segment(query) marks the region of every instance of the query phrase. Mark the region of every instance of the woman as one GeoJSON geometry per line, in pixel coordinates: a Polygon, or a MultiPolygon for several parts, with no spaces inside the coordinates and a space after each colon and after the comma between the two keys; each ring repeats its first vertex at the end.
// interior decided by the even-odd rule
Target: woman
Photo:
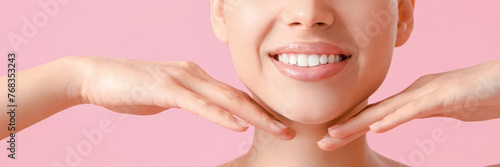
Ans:
{"type": "MultiPolygon", "coordinates": [[[[246,130],[248,123],[257,127],[254,144],[249,153],[230,163],[245,166],[385,166],[398,164],[370,151],[365,142],[364,134],[373,122],[372,131],[381,132],[411,119],[432,116],[446,116],[459,118],[463,120],[481,120],[498,118],[499,91],[497,61],[461,70],[424,77],[403,92],[372,107],[367,107],[367,99],[381,84],[388,70],[394,46],[402,46],[410,36],[413,25],[413,2],[408,0],[387,0],[375,2],[335,1],[300,1],[289,3],[274,1],[232,1],[222,2],[214,0],[212,4],[212,21],[215,33],[220,40],[229,44],[238,75],[252,93],[252,98],[238,90],[214,80],[192,62],[154,62],[96,57],[69,57],[25,71],[19,75],[23,89],[17,93],[25,105],[18,107],[23,111],[34,111],[29,119],[21,117],[18,127],[22,129],[39,121],[61,110],[78,104],[87,103],[106,107],[114,111],[135,114],[153,114],[169,108],[182,108],[195,113],[224,127],[238,131],[246,130]],[[125,90],[140,86],[149,80],[162,84],[159,88],[146,93],[145,98],[115,101],[125,90]],[[43,91],[37,90],[34,81],[46,78],[54,71],[67,71],[58,81],[49,81],[48,85],[56,85],[53,90],[43,91]],[[468,113],[481,110],[481,118],[475,114],[462,118],[462,113],[468,113]],[[381,28],[377,31],[372,29],[371,21],[376,21],[381,28]],[[390,113],[394,113],[379,123],[374,123],[390,113]],[[285,141],[267,137],[268,133],[285,141]],[[233,114],[245,121],[234,119],[233,114]]],[[[2,139],[7,134],[2,131],[2,139]]],[[[2,117],[1,122],[8,121],[2,117]]]]}

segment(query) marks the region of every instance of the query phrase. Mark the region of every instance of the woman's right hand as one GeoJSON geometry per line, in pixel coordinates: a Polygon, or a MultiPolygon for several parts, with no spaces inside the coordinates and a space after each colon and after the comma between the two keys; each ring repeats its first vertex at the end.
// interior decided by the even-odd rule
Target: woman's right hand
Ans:
{"type": "Polygon", "coordinates": [[[83,62],[85,68],[81,89],[77,89],[81,94],[82,102],[101,106],[116,112],[139,115],[146,115],[155,114],[171,108],[180,108],[196,114],[223,127],[236,131],[246,131],[249,123],[283,140],[289,140],[295,137],[295,131],[287,127],[272,117],[246,93],[214,79],[196,64],[188,61],[172,62],[160,62],[115,58],[87,56],[83,57],[74,57],[75,61],[83,62]],[[233,115],[237,116],[245,121],[238,120],[233,115]]]}

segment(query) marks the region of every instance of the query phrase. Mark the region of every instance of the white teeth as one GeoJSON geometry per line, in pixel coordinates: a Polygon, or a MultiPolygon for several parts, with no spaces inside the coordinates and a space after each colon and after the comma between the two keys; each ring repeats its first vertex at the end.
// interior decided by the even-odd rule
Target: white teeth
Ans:
{"type": "Polygon", "coordinates": [[[286,64],[290,63],[289,62],[289,59],[287,54],[283,54],[282,57],[283,55],[283,61],[282,62],[286,64]]]}
{"type": "Polygon", "coordinates": [[[289,64],[294,65],[298,64],[297,63],[297,60],[295,56],[294,55],[290,55],[290,57],[289,64]]]}
{"type": "Polygon", "coordinates": [[[320,62],[319,63],[319,59],[318,55],[310,55],[308,61],[309,66],[311,67],[318,66],[320,62]]]}
{"type": "Polygon", "coordinates": [[[330,55],[328,58],[328,63],[331,64],[335,63],[335,57],[337,56],[333,55],[330,55]]]}
{"type": "Polygon", "coordinates": [[[286,64],[295,65],[301,67],[313,67],[326,64],[330,64],[337,63],[341,62],[341,56],[339,55],[328,55],[324,54],[320,56],[315,54],[310,55],[302,54],[283,54],[277,56],[278,61],[279,61],[286,64]]]}
{"type": "Polygon", "coordinates": [[[323,54],[320,58],[320,64],[327,64],[328,62],[328,58],[326,54],[323,54]]]}
{"type": "Polygon", "coordinates": [[[307,67],[309,66],[308,61],[308,56],[304,54],[300,54],[298,57],[298,61],[297,59],[298,65],[300,67],[307,67]]]}

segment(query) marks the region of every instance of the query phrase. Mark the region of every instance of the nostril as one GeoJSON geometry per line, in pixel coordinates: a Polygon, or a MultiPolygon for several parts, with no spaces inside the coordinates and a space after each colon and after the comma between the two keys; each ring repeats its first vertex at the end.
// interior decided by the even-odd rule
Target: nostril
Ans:
{"type": "Polygon", "coordinates": [[[315,24],[319,25],[317,26],[323,26],[327,24],[323,22],[319,22],[315,24]]]}

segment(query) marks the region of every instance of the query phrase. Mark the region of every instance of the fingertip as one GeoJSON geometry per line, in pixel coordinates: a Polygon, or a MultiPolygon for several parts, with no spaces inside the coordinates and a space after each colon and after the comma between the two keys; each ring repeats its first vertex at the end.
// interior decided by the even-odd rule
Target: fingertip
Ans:
{"type": "Polygon", "coordinates": [[[318,141],[317,144],[319,148],[323,150],[327,151],[329,150],[326,150],[327,145],[326,142],[326,140],[325,142],[323,138],[322,140],[318,141]]]}
{"type": "Polygon", "coordinates": [[[376,132],[377,129],[381,122],[382,121],[378,121],[370,125],[369,126],[370,130],[376,132]]]}
{"type": "Polygon", "coordinates": [[[272,120],[272,123],[270,129],[273,135],[282,140],[292,140],[296,135],[296,131],[292,129],[284,124],[278,121],[274,120],[272,120]]]}
{"type": "Polygon", "coordinates": [[[288,131],[287,134],[294,136],[296,136],[296,131],[290,128],[288,128],[287,131],[288,131]]]}
{"type": "Polygon", "coordinates": [[[339,137],[340,138],[341,137],[340,134],[339,134],[337,129],[330,129],[329,127],[327,135],[329,135],[331,137],[339,137]]]}
{"type": "Polygon", "coordinates": [[[328,136],[326,137],[325,137],[319,141],[317,143],[318,147],[323,150],[326,151],[332,151],[338,148],[337,144],[336,146],[335,143],[334,138],[332,138],[328,136]]]}
{"type": "Polygon", "coordinates": [[[287,126],[282,123],[275,120],[272,120],[271,127],[270,125],[270,130],[272,131],[275,136],[282,136],[287,135],[289,127],[287,126]]]}
{"type": "Polygon", "coordinates": [[[288,128],[288,134],[291,138],[291,139],[295,138],[296,134],[296,131],[290,128],[288,128]]]}
{"type": "Polygon", "coordinates": [[[248,128],[249,127],[249,123],[246,122],[246,121],[236,118],[235,117],[236,124],[237,122],[240,126],[248,128]]]}
{"type": "Polygon", "coordinates": [[[235,129],[234,130],[234,131],[239,132],[244,132],[248,130],[249,128],[249,126],[239,126],[235,129]]]}
{"type": "Polygon", "coordinates": [[[285,134],[276,136],[279,138],[279,139],[287,141],[290,140],[294,139],[296,136],[296,131],[292,130],[294,129],[288,128],[286,129],[284,130],[286,130],[285,134]]]}
{"type": "Polygon", "coordinates": [[[328,135],[330,135],[332,137],[343,137],[341,136],[340,136],[338,128],[342,125],[339,124],[338,125],[330,126],[332,127],[328,128],[328,135]]]}
{"type": "Polygon", "coordinates": [[[370,131],[374,132],[375,133],[380,133],[380,132],[377,128],[371,127],[370,126],[370,131]]]}

